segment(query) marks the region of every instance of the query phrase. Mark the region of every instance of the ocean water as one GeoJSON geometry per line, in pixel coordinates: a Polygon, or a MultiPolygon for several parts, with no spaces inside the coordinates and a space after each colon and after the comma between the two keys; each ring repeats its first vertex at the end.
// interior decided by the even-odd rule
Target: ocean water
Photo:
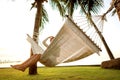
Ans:
{"type": "Polygon", "coordinates": [[[9,65],[19,64],[21,62],[14,62],[10,63],[0,63],[0,68],[10,68],[11,66],[9,65]]]}
{"type": "MultiPolygon", "coordinates": [[[[7,68],[11,66],[9,65],[13,65],[22,63],[24,60],[20,55],[20,57],[16,56],[6,56],[8,55],[2,56],[0,54],[0,68],[7,68]]],[[[26,59],[26,58],[25,57],[25,59],[26,59]]]]}

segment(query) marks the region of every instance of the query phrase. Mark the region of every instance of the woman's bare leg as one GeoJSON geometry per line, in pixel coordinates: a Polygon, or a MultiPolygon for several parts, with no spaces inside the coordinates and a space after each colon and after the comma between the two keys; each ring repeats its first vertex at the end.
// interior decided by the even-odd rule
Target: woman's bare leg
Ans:
{"type": "Polygon", "coordinates": [[[33,64],[37,63],[37,60],[38,62],[41,56],[41,54],[35,54],[31,56],[31,57],[21,64],[15,65],[11,65],[12,68],[19,70],[24,72],[26,68],[28,68],[30,66],[35,65],[33,64]]]}

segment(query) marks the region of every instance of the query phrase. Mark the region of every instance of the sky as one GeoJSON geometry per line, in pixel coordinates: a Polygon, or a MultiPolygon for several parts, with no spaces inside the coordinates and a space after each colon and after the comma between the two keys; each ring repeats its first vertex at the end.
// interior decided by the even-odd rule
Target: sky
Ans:
{"type": "MultiPolygon", "coordinates": [[[[31,5],[31,3],[35,0],[17,0],[12,2],[11,0],[0,0],[0,39],[0,60],[2,60],[23,61],[27,59],[29,57],[30,53],[30,45],[27,41],[26,38],[27,38],[26,34],[30,34],[32,36],[34,26],[34,22],[36,11],[36,9],[34,9],[30,11],[31,5]]],[[[110,12],[107,16],[107,19],[108,21],[104,23],[103,30],[103,35],[112,52],[115,57],[116,58],[120,57],[120,36],[119,38],[120,30],[120,23],[118,18],[116,14],[114,17],[111,17],[111,13],[110,12]]],[[[40,37],[39,41],[41,45],[41,41],[48,36],[53,35],[54,37],[62,26],[64,22],[58,13],[58,11],[52,10],[48,4],[46,2],[45,5],[47,11],[49,15],[49,23],[46,24],[44,29],[40,33],[40,37]]],[[[99,64],[103,61],[105,60],[109,60],[109,56],[103,46],[102,48],[102,52],[100,52],[100,56],[97,54],[96,53],[86,58],[82,59],[81,60],[65,64],[59,64],[62,65],[78,65],[99,64]]],[[[109,7],[110,1],[112,0],[105,0],[105,5],[102,9],[100,13],[101,14],[103,14],[109,7]]],[[[78,16],[78,13],[76,13],[75,16],[78,16]]]]}

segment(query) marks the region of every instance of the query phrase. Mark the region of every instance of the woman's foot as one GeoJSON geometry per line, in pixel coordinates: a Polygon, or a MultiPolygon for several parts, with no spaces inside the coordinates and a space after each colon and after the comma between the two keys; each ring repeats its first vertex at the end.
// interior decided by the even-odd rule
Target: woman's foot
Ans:
{"type": "Polygon", "coordinates": [[[19,70],[23,72],[26,70],[20,66],[22,65],[11,65],[12,68],[19,70]]]}

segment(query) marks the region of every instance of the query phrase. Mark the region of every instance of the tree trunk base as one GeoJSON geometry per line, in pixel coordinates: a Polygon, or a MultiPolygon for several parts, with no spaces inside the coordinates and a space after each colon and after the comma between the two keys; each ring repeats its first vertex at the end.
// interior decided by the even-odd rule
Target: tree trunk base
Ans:
{"type": "Polygon", "coordinates": [[[116,58],[118,59],[107,60],[109,61],[104,61],[101,63],[101,67],[107,69],[120,69],[120,58],[116,58]]]}
{"type": "Polygon", "coordinates": [[[38,74],[37,71],[37,65],[36,64],[29,67],[29,75],[34,75],[38,74]]]}

